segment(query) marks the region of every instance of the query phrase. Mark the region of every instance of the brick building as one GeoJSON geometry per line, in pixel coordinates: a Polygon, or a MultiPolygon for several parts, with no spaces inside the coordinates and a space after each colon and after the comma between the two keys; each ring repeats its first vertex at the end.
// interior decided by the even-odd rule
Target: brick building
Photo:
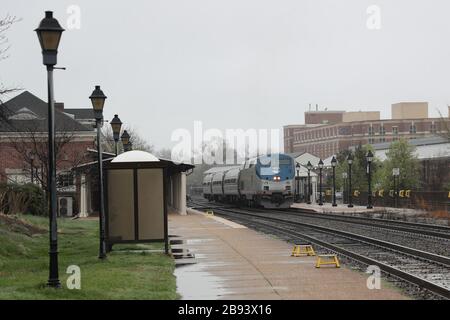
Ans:
{"type": "MultiPolygon", "coordinates": [[[[29,183],[42,184],[46,179],[47,164],[48,114],[48,108],[47,103],[29,92],[25,91],[15,97],[0,105],[0,183],[29,183]]],[[[94,118],[92,109],[64,109],[64,103],[55,103],[55,110],[56,142],[57,156],[58,196],[66,197],[65,201],[72,202],[76,194],[75,182],[72,173],[71,168],[90,159],[88,150],[95,148],[96,133],[93,126],[94,118]]]]}
{"type": "Polygon", "coordinates": [[[433,136],[445,131],[445,125],[441,118],[428,118],[428,102],[405,102],[392,105],[392,119],[380,119],[380,112],[356,112],[334,111],[309,111],[305,113],[305,125],[290,125],[284,126],[284,149],[286,153],[307,152],[324,159],[352,146],[396,141],[401,137],[412,139],[433,136]]]}

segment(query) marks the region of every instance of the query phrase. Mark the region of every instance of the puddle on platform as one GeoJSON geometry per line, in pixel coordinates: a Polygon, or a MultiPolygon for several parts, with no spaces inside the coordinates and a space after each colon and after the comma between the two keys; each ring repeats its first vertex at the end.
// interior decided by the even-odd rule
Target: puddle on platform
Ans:
{"type": "Polygon", "coordinates": [[[192,299],[196,300],[205,299],[214,300],[227,293],[227,290],[221,288],[223,281],[220,277],[215,276],[210,273],[205,271],[205,264],[201,263],[199,264],[196,258],[206,258],[207,255],[203,254],[194,254],[192,248],[189,248],[189,245],[196,245],[213,240],[211,239],[182,239],[175,236],[170,239],[170,243],[172,246],[172,253],[177,262],[174,274],[176,277],[177,287],[177,291],[180,295],[182,299],[192,299]]]}
{"type": "Polygon", "coordinates": [[[208,272],[204,271],[202,266],[198,264],[190,264],[192,265],[187,265],[176,268],[174,273],[177,280],[177,292],[181,295],[181,299],[185,300],[190,299],[197,300],[201,299],[208,300],[214,300],[229,292],[220,286],[224,281],[219,277],[215,276],[208,272]]]}
{"type": "Polygon", "coordinates": [[[212,239],[189,239],[185,240],[185,243],[188,244],[198,244],[214,240],[212,239]]]}

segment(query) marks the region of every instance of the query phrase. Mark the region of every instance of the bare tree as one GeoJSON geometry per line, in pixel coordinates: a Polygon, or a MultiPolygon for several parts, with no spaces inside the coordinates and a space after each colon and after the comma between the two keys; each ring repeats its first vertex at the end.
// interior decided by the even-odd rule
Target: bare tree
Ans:
{"type": "MultiPolygon", "coordinates": [[[[440,123],[440,127],[438,132],[439,136],[440,136],[449,141],[450,141],[450,113],[448,118],[444,117],[442,113],[439,110],[440,118],[441,118],[440,123]]],[[[449,108],[449,113],[450,111],[450,106],[449,108]]]]}
{"type": "MultiPolygon", "coordinates": [[[[149,143],[145,138],[141,136],[137,130],[128,126],[126,126],[121,129],[123,130],[127,130],[130,136],[130,141],[134,150],[139,150],[146,151],[152,153],[154,152],[154,146],[149,143]]],[[[112,129],[110,125],[105,125],[102,130],[103,138],[103,151],[108,152],[115,153],[115,148],[113,136],[112,129]]],[[[121,142],[119,140],[118,147],[119,153],[123,151],[123,147],[121,142]]]]}
{"type": "MultiPolygon", "coordinates": [[[[14,156],[17,163],[22,163],[21,171],[25,174],[33,178],[46,191],[48,191],[48,167],[49,163],[48,152],[48,137],[46,132],[39,130],[38,125],[34,123],[30,123],[28,128],[20,130],[14,130],[12,135],[9,139],[9,145],[15,150],[14,156]]],[[[75,131],[71,128],[58,128],[55,138],[55,145],[56,165],[57,171],[61,172],[66,170],[69,171],[73,168],[85,162],[87,158],[87,150],[74,148],[75,131]]]]}
{"type": "MultiPolygon", "coordinates": [[[[14,16],[11,16],[7,14],[4,18],[0,19],[0,62],[8,58],[8,50],[10,49],[10,45],[6,36],[6,32],[12,25],[21,20],[14,16]]],[[[2,104],[3,97],[7,95],[16,91],[20,90],[20,88],[14,87],[9,87],[0,82],[0,104],[2,104]]]]}

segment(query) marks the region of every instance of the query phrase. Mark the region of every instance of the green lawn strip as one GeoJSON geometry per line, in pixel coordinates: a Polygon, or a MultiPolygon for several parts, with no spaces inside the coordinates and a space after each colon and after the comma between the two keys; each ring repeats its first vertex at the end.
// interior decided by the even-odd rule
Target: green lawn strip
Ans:
{"type": "MultiPolygon", "coordinates": [[[[176,282],[173,274],[174,263],[171,258],[159,252],[129,252],[135,250],[156,250],[164,248],[162,244],[117,246],[104,262],[98,259],[98,222],[91,220],[82,220],[58,219],[59,266],[60,278],[63,288],[59,290],[49,289],[44,286],[48,277],[48,233],[41,234],[31,237],[15,232],[10,232],[0,224],[0,299],[174,299],[178,298],[176,291],[176,282]],[[66,272],[68,265],[78,265],[81,269],[81,290],[67,290],[66,281],[69,276],[66,272]]],[[[23,216],[21,218],[36,225],[47,228],[47,218],[23,216]]]]}

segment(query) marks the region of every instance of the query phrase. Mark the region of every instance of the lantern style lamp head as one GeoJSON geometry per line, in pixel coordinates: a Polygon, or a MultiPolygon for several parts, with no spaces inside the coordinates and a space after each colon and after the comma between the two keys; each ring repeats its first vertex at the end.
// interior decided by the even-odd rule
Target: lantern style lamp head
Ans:
{"type": "Polygon", "coordinates": [[[95,120],[100,121],[103,119],[103,109],[105,101],[107,97],[104,94],[99,85],[97,85],[89,98],[91,99],[92,104],[94,111],[95,120]]]}
{"type": "Polygon", "coordinates": [[[309,160],[307,164],[307,169],[310,170],[312,170],[313,166],[309,160]]]}
{"type": "Polygon", "coordinates": [[[349,154],[347,158],[347,161],[350,166],[353,162],[353,155],[351,154],[349,154]]]}
{"type": "Polygon", "coordinates": [[[53,11],[45,11],[45,19],[42,19],[37,29],[35,29],[38,36],[42,51],[43,55],[43,64],[49,66],[53,66],[57,64],[57,58],[58,48],[60,41],[62,33],[64,30],[59,23],[53,16],[53,11]]]}
{"type": "Polygon", "coordinates": [[[336,167],[337,163],[337,161],[334,155],[331,161],[331,165],[332,167],[336,167]]]}
{"type": "Polygon", "coordinates": [[[112,128],[113,134],[113,138],[115,142],[118,142],[119,140],[122,123],[117,114],[116,114],[110,123],[112,128]]]}
{"type": "Polygon", "coordinates": [[[371,163],[373,160],[374,156],[371,150],[369,150],[366,156],[366,159],[368,163],[371,163]]]}
{"type": "Polygon", "coordinates": [[[124,147],[129,145],[130,141],[130,136],[127,131],[128,130],[124,130],[122,135],[121,138],[122,143],[124,147]]]}
{"type": "Polygon", "coordinates": [[[323,169],[324,165],[323,161],[322,160],[321,158],[318,164],[318,168],[321,169],[323,169]]]}

